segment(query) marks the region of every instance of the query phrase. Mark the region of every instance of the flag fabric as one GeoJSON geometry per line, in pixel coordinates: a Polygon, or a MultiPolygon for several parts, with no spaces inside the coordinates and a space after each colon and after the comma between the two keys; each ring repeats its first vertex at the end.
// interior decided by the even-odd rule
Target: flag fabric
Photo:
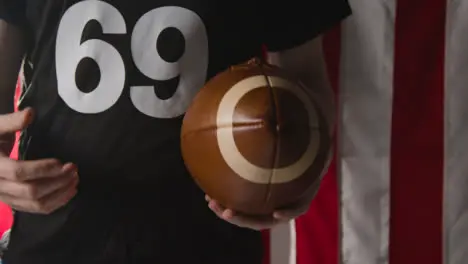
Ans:
{"type": "Polygon", "coordinates": [[[276,228],[265,234],[266,255],[264,264],[468,264],[468,1],[456,0],[349,0],[354,14],[324,36],[324,42],[329,73],[337,95],[338,123],[334,161],[308,213],[295,221],[276,228]]]}

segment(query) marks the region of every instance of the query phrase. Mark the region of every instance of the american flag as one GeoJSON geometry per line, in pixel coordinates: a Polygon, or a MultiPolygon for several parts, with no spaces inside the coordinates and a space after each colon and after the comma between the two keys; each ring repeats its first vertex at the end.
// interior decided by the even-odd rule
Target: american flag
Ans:
{"type": "Polygon", "coordinates": [[[264,264],[468,264],[468,0],[350,0],[354,14],[326,35],[324,40],[330,76],[337,93],[337,103],[339,116],[335,157],[333,165],[324,180],[319,193],[307,214],[296,221],[279,227],[265,234],[265,243],[268,250],[264,264]]]}

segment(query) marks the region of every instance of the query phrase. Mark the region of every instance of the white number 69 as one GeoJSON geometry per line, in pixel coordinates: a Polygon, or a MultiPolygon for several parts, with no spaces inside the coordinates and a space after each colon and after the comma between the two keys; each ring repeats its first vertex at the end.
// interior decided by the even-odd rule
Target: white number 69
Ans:
{"type": "MultiPolygon", "coordinates": [[[[153,86],[130,86],[131,99],[135,107],[141,112],[149,116],[157,118],[174,118],[184,113],[195,95],[205,82],[208,64],[208,40],[206,30],[202,20],[198,15],[188,9],[172,6],[167,6],[154,9],[143,15],[135,25],[131,38],[131,51],[134,62],[139,71],[146,76],[154,80],[164,81],[179,76],[179,84],[175,93],[171,98],[164,100],[160,99],[155,95],[153,86]],[[156,43],[161,32],[168,27],[177,28],[185,38],[185,51],[177,62],[168,62],[162,59],[156,48],[156,43]]],[[[58,91],[61,98],[66,102],[69,107],[78,112],[88,114],[100,113],[112,107],[118,100],[123,92],[126,76],[125,64],[120,54],[115,47],[105,41],[97,39],[91,39],[81,43],[82,34],[89,21],[94,20],[101,25],[103,34],[127,34],[127,29],[124,17],[117,9],[108,3],[94,0],[86,0],[78,3],[68,9],[63,16],[58,30],[56,44],[56,64],[58,91]],[[79,90],[76,83],[75,76],[78,65],[85,57],[94,60],[100,69],[101,77],[99,84],[92,92],[86,93],[79,90]]]]}

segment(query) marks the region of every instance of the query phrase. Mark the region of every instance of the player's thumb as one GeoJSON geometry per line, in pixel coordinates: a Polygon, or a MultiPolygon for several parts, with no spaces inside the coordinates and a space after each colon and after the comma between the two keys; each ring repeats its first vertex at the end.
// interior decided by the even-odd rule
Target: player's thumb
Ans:
{"type": "Polygon", "coordinates": [[[33,118],[33,111],[30,107],[25,109],[14,113],[8,114],[0,115],[0,136],[7,134],[15,133],[16,132],[24,129],[32,122],[33,118]]]}

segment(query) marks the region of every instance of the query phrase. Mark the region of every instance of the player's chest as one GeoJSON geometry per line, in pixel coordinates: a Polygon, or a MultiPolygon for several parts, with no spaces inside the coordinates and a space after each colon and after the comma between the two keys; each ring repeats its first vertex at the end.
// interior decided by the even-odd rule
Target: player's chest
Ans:
{"type": "Polygon", "coordinates": [[[251,26],[247,28],[242,27],[255,17],[255,1],[248,2],[243,0],[232,2],[213,0],[28,0],[27,14],[29,21],[33,27],[51,27],[58,23],[68,28],[73,29],[85,26],[94,27],[88,23],[93,20],[102,27],[103,32],[109,23],[121,31],[139,33],[144,30],[151,31],[160,27],[181,27],[188,32],[197,32],[201,26],[208,31],[223,27],[230,30],[247,30],[255,25],[254,21],[250,21],[251,26]]]}
{"type": "MultiPolygon", "coordinates": [[[[157,52],[161,59],[169,63],[178,61],[184,53],[187,60],[191,52],[195,58],[203,55],[206,49],[211,58],[224,57],[226,62],[233,60],[237,63],[244,58],[244,53],[251,53],[253,46],[258,46],[260,29],[256,12],[256,0],[248,4],[246,0],[241,0],[234,2],[228,2],[216,0],[29,0],[27,16],[32,29],[32,34],[35,44],[35,50],[41,53],[44,46],[51,48],[51,43],[55,44],[56,53],[62,55],[60,49],[90,40],[98,39],[111,44],[127,62],[129,58],[142,61],[151,58],[151,51],[157,52]]],[[[96,53],[103,53],[101,43],[93,48],[89,47],[87,52],[96,53]]],[[[228,65],[213,66],[220,69],[228,65]]]]}
{"type": "Polygon", "coordinates": [[[236,64],[251,58],[260,51],[260,42],[256,35],[258,23],[251,21],[254,16],[254,9],[245,7],[239,1],[235,4],[212,0],[157,1],[143,0],[116,0],[112,1],[88,0],[79,1],[63,0],[31,0],[28,9],[28,18],[33,30],[35,43],[29,58],[37,76],[35,84],[42,94],[47,93],[52,106],[53,98],[50,94],[58,94],[70,109],[83,114],[98,114],[115,109],[120,105],[125,109],[128,105],[147,116],[163,119],[178,117],[184,113],[193,98],[208,78],[231,65],[236,64]],[[55,76],[56,84],[44,76],[55,76]]]}

